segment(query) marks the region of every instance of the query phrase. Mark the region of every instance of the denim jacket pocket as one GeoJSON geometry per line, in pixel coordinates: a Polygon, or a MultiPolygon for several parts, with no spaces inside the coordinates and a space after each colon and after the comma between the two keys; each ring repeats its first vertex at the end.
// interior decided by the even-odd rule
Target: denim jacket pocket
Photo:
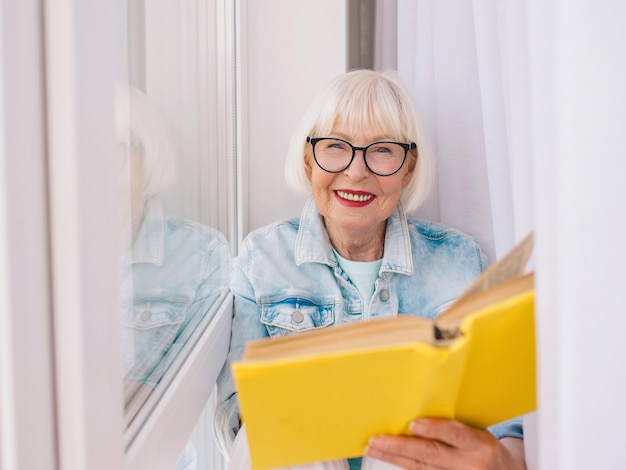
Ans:
{"type": "Polygon", "coordinates": [[[123,311],[122,316],[122,346],[124,370],[125,377],[149,384],[154,385],[161,379],[163,371],[157,372],[157,368],[172,346],[183,325],[189,304],[185,302],[166,300],[162,298],[148,297],[143,297],[122,306],[123,311]]]}
{"type": "Polygon", "coordinates": [[[124,309],[124,324],[138,330],[148,330],[154,328],[165,326],[171,326],[180,324],[184,321],[188,304],[184,302],[166,300],[161,298],[143,298],[135,301],[133,305],[124,309]]]}
{"type": "Polygon", "coordinates": [[[326,300],[319,302],[314,302],[308,299],[298,297],[296,298],[288,298],[273,302],[261,302],[261,321],[266,327],[271,337],[288,335],[312,330],[325,327],[333,324],[335,320],[335,303],[334,299],[326,300]]]}

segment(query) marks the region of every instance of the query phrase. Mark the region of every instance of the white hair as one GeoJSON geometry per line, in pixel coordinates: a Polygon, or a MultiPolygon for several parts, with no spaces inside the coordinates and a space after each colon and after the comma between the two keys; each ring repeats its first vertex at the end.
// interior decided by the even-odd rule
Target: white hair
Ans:
{"type": "Polygon", "coordinates": [[[133,86],[117,82],[115,91],[116,101],[116,130],[118,143],[141,147],[143,151],[144,186],[142,190],[142,195],[146,200],[155,196],[161,195],[174,184],[176,177],[176,154],[168,129],[154,106],[145,94],[133,86]]]}
{"type": "Polygon", "coordinates": [[[400,81],[395,73],[389,71],[381,72],[370,70],[355,70],[336,77],[314,98],[292,135],[288,151],[285,172],[286,181],[290,188],[298,193],[306,195],[311,194],[311,186],[306,174],[306,167],[313,162],[311,147],[307,142],[307,137],[327,137],[339,120],[356,129],[370,125],[375,127],[399,141],[404,143],[415,142],[417,146],[417,152],[411,150],[407,162],[414,170],[410,181],[403,191],[401,198],[404,207],[409,213],[417,209],[427,197],[433,184],[435,175],[435,160],[422,119],[412,94],[400,81]]]}

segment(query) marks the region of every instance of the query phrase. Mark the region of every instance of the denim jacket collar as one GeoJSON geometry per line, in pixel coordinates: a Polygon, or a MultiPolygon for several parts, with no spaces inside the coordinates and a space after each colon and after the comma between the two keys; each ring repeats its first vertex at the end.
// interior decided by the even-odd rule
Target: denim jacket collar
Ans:
{"type": "Polygon", "coordinates": [[[137,237],[132,248],[132,255],[131,263],[151,263],[159,266],[163,264],[164,250],[164,244],[165,218],[163,208],[161,202],[156,200],[150,200],[146,205],[146,209],[143,222],[137,237]]]}
{"type": "MultiPolygon", "coordinates": [[[[316,208],[313,198],[309,198],[301,214],[300,224],[295,244],[295,261],[297,265],[309,262],[315,262],[329,265],[334,268],[338,266],[324,223],[323,218],[316,208]]],[[[406,218],[400,202],[387,221],[384,252],[380,273],[386,271],[409,275],[413,274],[413,266],[411,246],[406,218]]]]}

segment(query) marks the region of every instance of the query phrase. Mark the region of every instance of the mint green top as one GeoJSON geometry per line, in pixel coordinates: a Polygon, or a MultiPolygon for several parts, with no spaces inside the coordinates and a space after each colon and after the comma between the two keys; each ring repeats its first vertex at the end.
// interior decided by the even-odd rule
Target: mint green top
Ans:
{"type": "Polygon", "coordinates": [[[363,318],[368,318],[370,303],[375,290],[375,282],[378,277],[380,268],[382,264],[382,259],[369,262],[352,261],[342,257],[333,249],[335,255],[339,264],[342,269],[357,288],[363,301],[363,318]]]}

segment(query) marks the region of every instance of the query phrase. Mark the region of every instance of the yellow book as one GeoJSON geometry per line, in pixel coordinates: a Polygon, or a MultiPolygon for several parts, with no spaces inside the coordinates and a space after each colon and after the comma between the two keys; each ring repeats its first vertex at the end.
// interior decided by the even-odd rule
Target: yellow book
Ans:
{"type": "Polygon", "coordinates": [[[379,434],[410,434],[408,424],[417,417],[449,417],[483,428],[533,411],[535,406],[534,275],[522,274],[533,247],[530,235],[506,256],[483,273],[454,304],[434,321],[410,315],[404,315],[335,327],[277,339],[266,339],[247,343],[243,358],[232,367],[243,422],[246,426],[253,470],[263,470],[320,461],[361,456],[370,437],[379,434]]]}

